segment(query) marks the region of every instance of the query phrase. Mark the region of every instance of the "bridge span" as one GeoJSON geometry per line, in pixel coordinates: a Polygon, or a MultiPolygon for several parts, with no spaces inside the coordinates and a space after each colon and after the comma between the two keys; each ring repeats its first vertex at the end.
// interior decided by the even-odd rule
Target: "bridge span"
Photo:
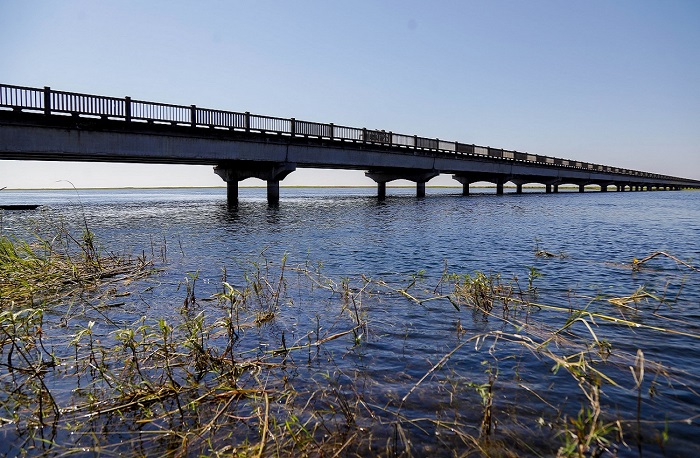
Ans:
{"type": "Polygon", "coordinates": [[[425,196],[425,183],[441,173],[451,174],[463,187],[463,195],[469,195],[469,184],[482,181],[495,183],[497,194],[504,194],[504,183],[511,182],[516,186],[516,193],[521,193],[524,184],[533,183],[544,184],[547,193],[556,192],[561,184],[576,185],[579,192],[584,192],[586,186],[595,185],[605,192],[612,185],[617,190],[676,190],[686,188],[700,188],[700,181],[491,147],[377,130],[219,110],[187,106],[52,90],[48,87],[38,88],[0,84],[0,160],[25,160],[158,163],[214,165],[214,170],[227,184],[228,203],[238,202],[238,182],[252,176],[266,181],[268,201],[272,204],[279,202],[279,182],[297,168],[317,168],[363,170],[377,183],[379,198],[385,197],[387,181],[405,179],[415,182],[417,197],[425,196]]]}

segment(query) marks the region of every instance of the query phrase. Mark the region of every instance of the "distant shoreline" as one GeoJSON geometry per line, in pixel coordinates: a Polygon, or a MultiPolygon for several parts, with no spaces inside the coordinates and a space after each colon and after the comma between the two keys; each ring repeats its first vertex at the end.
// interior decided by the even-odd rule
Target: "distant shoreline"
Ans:
{"type": "MultiPolygon", "coordinates": [[[[104,190],[170,190],[193,189],[220,189],[225,190],[227,186],[160,186],[156,187],[110,187],[44,188],[5,188],[4,191],[58,191],[93,190],[97,191],[104,190]]],[[[279,185],[283,189],[373,189],[377,186],[369,185],[297,185],[289,186],[279,185]]],[[[462,189],[461,185],[452,186],[444,185],[436,185],[434,186],[426,185],[426,189],[462,189]]],[[[470,185],[470,189],[489,189],[496,188],[496,185],[470,185]]],[[[403,188],[414,188],[414,185],[391,185],[387,184],[387,188],[392,188],[396,189],[403,188]]],[[[522,189],[544,189],[545,185],[525,185],[522,189]]],[[[266,189],[266,185],[258,186],[240,186],[239,189],[266,189]]],[[[563,185],[559,189],[578,188],[575,186],[569,186],[563,185]]],[[[515,189],[516,185],[505,185],[504,188],[511,188],[515,189]]]]}

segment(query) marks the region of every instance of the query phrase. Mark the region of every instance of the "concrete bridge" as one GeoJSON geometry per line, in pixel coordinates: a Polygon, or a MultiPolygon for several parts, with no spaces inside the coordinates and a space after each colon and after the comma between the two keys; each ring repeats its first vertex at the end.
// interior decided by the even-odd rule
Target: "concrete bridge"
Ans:
{"type": "Polygon", "coordinates": [[[236,204],[238,197],[238,181],[254,177],[267,181],[268,203],[278,203],[280,181],[297,168],[318,168],[364,170],[378,185],[378,197],[385,198],[387,181],[405,179],[415,182],[417,197],[425,196],[425,183],[441,173],[451,174],[463,187],[463,194],[468,196],[470,183],[485,181],[495,183],[497,194],[504,194],[504,183],[511,182],[516,186],[516,193],[521,193],[524,184],[533,183],[544,184],[547,193],[556,192],[561,184],[577,185],[580,193],[589,185],[595,185],[605,192],[612,185],[617,191],[634,190],[676,190],[686,188],[700,188],[700,181],[528,153],[384,131],[227,111],[111,97],[0,84],[0,159],[21,160],[122,162],[214,165],[214,170],[227,184],[228,203],[236,204]]]}

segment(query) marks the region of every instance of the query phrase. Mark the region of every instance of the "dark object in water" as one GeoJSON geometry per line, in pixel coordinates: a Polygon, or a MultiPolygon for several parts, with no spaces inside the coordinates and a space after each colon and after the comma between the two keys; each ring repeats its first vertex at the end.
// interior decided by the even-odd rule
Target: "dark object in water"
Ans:
{"type": "Polygon", "coordinates": [[[41,205],[37,204],[17,204],[13,205],[0,205],[0,209],[5,210],[33,210],[39,207],[41,205]]]}

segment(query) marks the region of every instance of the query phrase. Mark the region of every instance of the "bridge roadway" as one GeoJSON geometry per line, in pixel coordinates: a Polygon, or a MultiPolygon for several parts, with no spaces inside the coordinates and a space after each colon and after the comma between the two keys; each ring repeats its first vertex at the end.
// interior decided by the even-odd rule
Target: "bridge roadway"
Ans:
{"type": "Polygon", "coordinates": [[[470,183],[485,181],[496,184],[497,194],[503,194],[505,182],[516,184],[516,193],[521,193],[523,185],[529,183],[544,184],[547,193],[556,192],[561,184],[577,185],[580,193],[589,185],[598,185],[603,192],[613,185],[618,191],[637,190],[700,188],[699,181],[527,153],[375,130],[224,111],[133,100],[129,97],[117,98],[0,84],[0,160],[25,160],[158,163],[213,165],[216,173],[227,182],[227,197],[230,204],[238,201],[238,181],[254,177],[267,181],[268,202],[275,205],[279,200],[279,182],[298,167],[363,170],[378,184],[378,197],[385,198],[386,183],[399,178],[416,182],[417,196],[425,196],[425,183],[441,173],[450,174],[463,185],[463,194],[468,195],[470,183]]]}

